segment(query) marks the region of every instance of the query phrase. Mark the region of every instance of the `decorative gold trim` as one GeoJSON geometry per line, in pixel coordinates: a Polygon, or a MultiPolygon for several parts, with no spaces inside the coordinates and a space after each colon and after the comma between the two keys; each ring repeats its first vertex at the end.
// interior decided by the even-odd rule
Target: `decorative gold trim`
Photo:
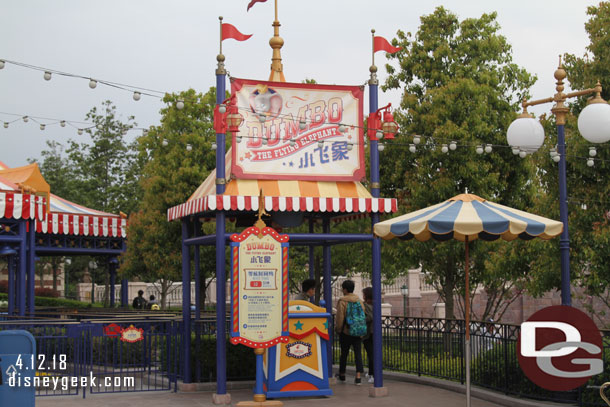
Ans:
{"type": "Polygon", "coordinates": [[[371,189],[380,189],[380,183],[378,182],[373,182],[369,185],[371,185],[371,189]]]}
{"type": "Polygon", "coordinates": [[[215,180],[215,184],[218,185],[225,185],[226,183],[226,179],[224,178],[216,178],[215,180]]]}

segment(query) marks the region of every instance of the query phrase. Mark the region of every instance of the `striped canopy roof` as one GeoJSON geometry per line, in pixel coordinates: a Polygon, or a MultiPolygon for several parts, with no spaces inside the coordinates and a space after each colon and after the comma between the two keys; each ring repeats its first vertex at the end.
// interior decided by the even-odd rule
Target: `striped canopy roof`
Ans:
{"type": "Polygon", "coordinates": [[[442,241],[453,239],[464,241],[466,235],[470,241],[478,238],[484,240],[495,240],[499,238],[509,241],[517,238],[530,239],[537,237],[543,239],[549,239],[561,234],[563,227],[563,223],[497,204],[471,194],[461,194],[444,202],[376,224],[374,228],[374,234],[384,239],[391,239],[397,237],[408,240],[414,238],[420,241],[425,241],[431,238],[442,241]]]}
{"type": "MultiPolygon", "coordinates": [[[[331,212],[345,215],[371,213],[369,212],[390,213],[397,211],[397,204],[395,199],[373,198],[367,189],[359,182],[302,181],[274,180],[232,179],[227,183],[225,193],[221,195],[216,195],[216,171],[214,170],[186,202],[168,210],[168,221],[203,212],[217,210],[250,211],[257,211],[261,189],[265,198],[265,210],[270,211],[291,212],[331,212]]],[[[225,156],[225,170],[226,178],[230,180],[231,156],[231,148],[225,156]]]]}
{"type": "MultiPolygon", "coordinates": [[[[127,220],[121,216],[92,209],[69,201],[50,192],[49,207],[50,212],[43,216],[38,217],[36,223],[36,232],[45,233],[71,235],[98,236],[126,237],[127,220]]],[[[24,187],[28,187],[27,180],[23,180],[23,185],[19,186],[11,180],[20,172],[19,168],[27,169],[30,173],[30,167],[35,166],[38,171],[37,164],[11,169],[0,160],[0,207],[4,208],[4,214],[0,213],[0,217],[8,217],[9,207],[15,218],[17,213],[26,213],[25,200],[12,198],[24,187]],[[11,178],[7,173],[13,174],[11,178]],[[7,203],[2,207],[2,202],[7,203]]],[[[38,197],[36,201],[44,204],[44,198],[38,197]]],[[[28,213],[33,210],[28,206],[28,213]]]]}

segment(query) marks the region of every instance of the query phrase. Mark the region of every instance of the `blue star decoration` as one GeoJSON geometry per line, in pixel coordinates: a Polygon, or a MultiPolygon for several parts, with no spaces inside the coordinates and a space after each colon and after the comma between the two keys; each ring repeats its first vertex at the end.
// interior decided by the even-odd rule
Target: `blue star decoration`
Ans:
{"type": "Polygon", "coordinates": [[[296,330],[303,330],[303,325],[304,325],[299,319],[294,325],[296,330]]]}
{"type": "Polygon", "coordinates": [[[294,164],[291,160],[291,162],[289,162],[289,166],[292,167],[294,166],[294,164]]]}
{"type": "Polygon", "coordinates": [[[300,306],[297,306],[296,309],[297,311],[300,310],[300,306]]]}
{"type": "Polygon", "coordinates": [[[328,329],[328,320],[326,320],[323,325],[324,325],[325,329],[329,330],[328,329]]]}

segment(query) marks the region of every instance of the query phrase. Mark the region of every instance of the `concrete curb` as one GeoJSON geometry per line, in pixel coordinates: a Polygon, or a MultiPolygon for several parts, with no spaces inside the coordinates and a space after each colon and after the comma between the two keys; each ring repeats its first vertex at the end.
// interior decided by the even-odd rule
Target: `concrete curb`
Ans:
{"type": "MultiPolygon", "coordinates": [[[[489,402],[508,407],[566,407],[566,404],[543,402],[527,399],[522,399],[505,395],[500,393],[473,386],[471,388],[471,396],[489,402]]],[[[463,394],[466,392],[465,386],[458,382],[456,382],[404,373],[384,371],[383,378],[387,379],[429,386],[463,394]]],[[[354,375],[356,374],[355,368],[348,366],[346,371],[354,375]]],[[[333,365],[333,371],[338,373],[338,365],[333,365]]]]}

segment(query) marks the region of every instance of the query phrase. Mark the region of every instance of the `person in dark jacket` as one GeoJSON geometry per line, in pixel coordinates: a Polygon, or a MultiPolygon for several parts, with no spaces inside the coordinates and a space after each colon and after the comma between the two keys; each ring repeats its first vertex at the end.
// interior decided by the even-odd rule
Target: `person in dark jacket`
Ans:
{"type": "Polygon", "coordinates": [[[367,334],[363,338],[363,345],[367,355],[368,367],[368,382],[373,384],[374,380],[373,346],[372,326],[373,316],[373,294],[372,287],[367,287],[363,289],[364,308],[366,319],[367,330],[367,334]]]}
{"type": "Polygon", "coordinates": [[[340,364],[338,377],[340,381],[345,381],[345,375],[348,355],[351,347],[353,347],[354,351],[356,367],[356,372],[355,385],[361,385],[361,375],[363,372],[362,353],[361,348],[362,342],[362,338],[358,336],[351,336],[349,333],[349,328],[345,322],[348,303],[357,302],[364,308],[360,299],[354,292],[355,285],[352,280],[345,280],[342,284],[342,288],[344,296],[339,299],[337,303],[337,309],[335,323],[335,332],[339,334],[340,350],[340,364]]]}
{"type": "Polygon", "coordinates": [[[301,287],[302,288],[301,292],[297,295],[295,299],[297,300],[310,301],[310,298],[314,296],[315,294],[316,283],[314,279],[307,279],[302,282],[301,287]]]}
{"type": "Polygon", "coordinates": [[[147,301],[146,300],[143,296],[144,295],[144,291],[139,289],[138,293],[138,297],[134,298],[132,305],[134,309],[146,309],[147,305],[147,301]]]}

